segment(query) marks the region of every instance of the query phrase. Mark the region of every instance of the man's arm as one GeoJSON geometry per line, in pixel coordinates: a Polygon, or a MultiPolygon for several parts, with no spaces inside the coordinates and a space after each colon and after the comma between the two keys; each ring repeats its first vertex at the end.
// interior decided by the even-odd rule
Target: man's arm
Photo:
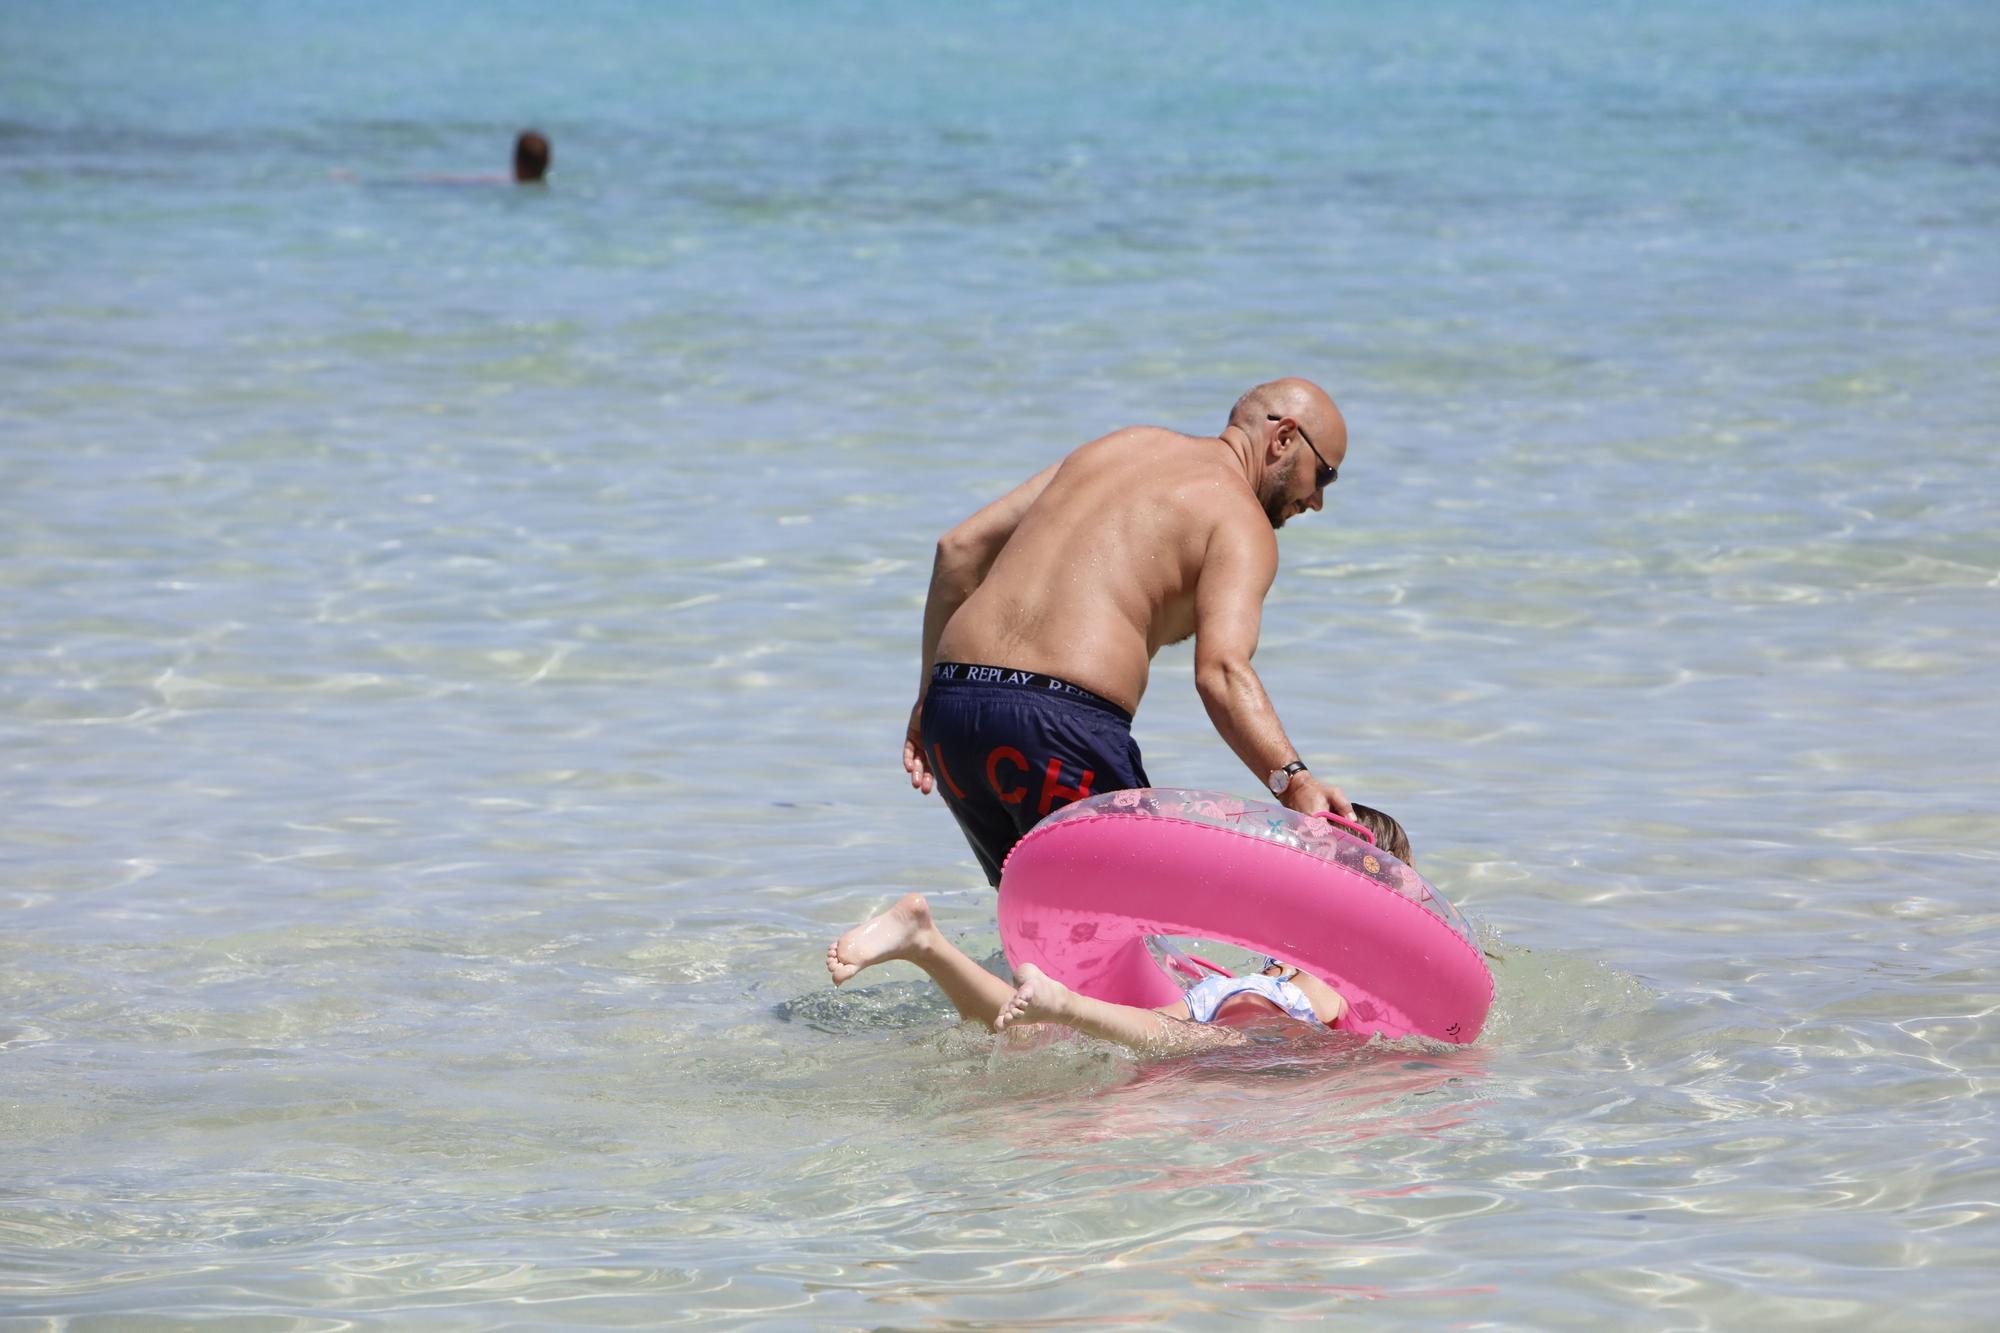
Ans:
{"type": "Polygon", "coordinates": [[[935,785],[919,741],[921,711],[942,633],[954,613],[980,585],[1023,517],[1063,464],[1052,464],[953,527],[937,543],[924,614],[918,697],[910,716],[904,747],[904,765],[913,787],[928,795],[935,785]]]}
{"type": "MultiPolygon", "coordinates": [[[[1195,684],[1207,712],[1221,737],[1263,784],[1270,773],[1298,757],[1251,662],[1259,637],[1262,604],[1275,576],[1278,562],[1275,536],[1261,527],[1224,521],[1211,536],[1196,590],[1195,684]]],[[[1329,810],[1351,819],[1353,808],[1337,787],[1319,781],[1308,772],[1295,775],[1281,798],[1285,806],[1305,814],[1329,810]]]]}

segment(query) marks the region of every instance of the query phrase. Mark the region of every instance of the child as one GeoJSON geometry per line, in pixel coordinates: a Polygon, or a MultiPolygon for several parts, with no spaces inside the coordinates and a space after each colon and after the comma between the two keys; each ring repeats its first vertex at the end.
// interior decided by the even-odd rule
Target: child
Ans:
{"type": "MultiPolygon", "coordinates": [[[[1030,963],[1022,966],[1012,987],[965,954],[938,932],[923,896],[910,893],[886,911],[843,934],[827,951],[827,968],[836,986],[868,967],[889,960],[909,961],[925,971],[953,1003],[962,1018],[986,1023],[997,1032],[1017,1023],[1058,1023],[1146,1054],[1177,1055],[1247,1042],[1246,1036],[1229,1024],[1281,1014],[1303,1022],[1336,1026],[1347,1006],[1337,990],[1318,978],[1268,958],[1262,970],[1240,977],[1210,977],[1192,986],[1181,1001],[1154,1010],[1113,1003],[1077,994],[1030,963]]],[[[1398,822],[1381,812],[1356,804],[1357,821],[1370,829],[1383,849],[1407,862],[1409,840],[1398,822]]]]}

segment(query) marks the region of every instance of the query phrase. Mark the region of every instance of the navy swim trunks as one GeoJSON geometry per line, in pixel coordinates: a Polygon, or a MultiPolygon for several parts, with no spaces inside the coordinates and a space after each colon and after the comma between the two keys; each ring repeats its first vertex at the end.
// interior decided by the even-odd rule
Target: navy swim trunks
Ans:
{"type": "Polygon", "coordinates": [[[992,884],[997,885],[1006,856],[1018,839],[1054,808],[1104,792],[1149,786],[1131,730],[1131,715],[1115,703],[1057,678],[1027,671],[959,663],[937,663],[923,706],[920,739],[945,800],[992,884]]]}

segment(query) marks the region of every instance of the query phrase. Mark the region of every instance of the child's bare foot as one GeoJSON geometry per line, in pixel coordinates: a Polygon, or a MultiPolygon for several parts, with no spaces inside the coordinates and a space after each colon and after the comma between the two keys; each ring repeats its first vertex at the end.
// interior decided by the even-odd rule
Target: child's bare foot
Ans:
{"type": "Polygon", "coordinates": [[[890,908],[844,933],[827,949],[827,967],[834,984],[840,985],[863,969],[883,961],[909,957],[924,936],[935,929],[927,902],[921,895],[913,893],[905,896],[890,908]]]}
{"type": "Polygon", "coordinates": [[[993,1022],[996,1033],[1015,1023],[1063,1022],[1068,1015],[1075,997],[1070,989],[1047,975],[1036,965],[1024,964],[1016,974],[1017,988],[993,1022]]]}

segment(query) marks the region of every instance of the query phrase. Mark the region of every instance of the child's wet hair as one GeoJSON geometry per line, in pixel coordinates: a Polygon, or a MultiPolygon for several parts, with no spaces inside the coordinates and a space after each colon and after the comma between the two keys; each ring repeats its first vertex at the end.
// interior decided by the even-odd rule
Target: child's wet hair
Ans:
{"type": "Polygon", "coordinates": [[[1353,806],[1356,823],[1366,828],[1374,835],[1376,846],[1407,865],[1412,863],[1412,854],[1408,834],[1395,818],[1375,808],[1356,802],[1353,806]]]}

